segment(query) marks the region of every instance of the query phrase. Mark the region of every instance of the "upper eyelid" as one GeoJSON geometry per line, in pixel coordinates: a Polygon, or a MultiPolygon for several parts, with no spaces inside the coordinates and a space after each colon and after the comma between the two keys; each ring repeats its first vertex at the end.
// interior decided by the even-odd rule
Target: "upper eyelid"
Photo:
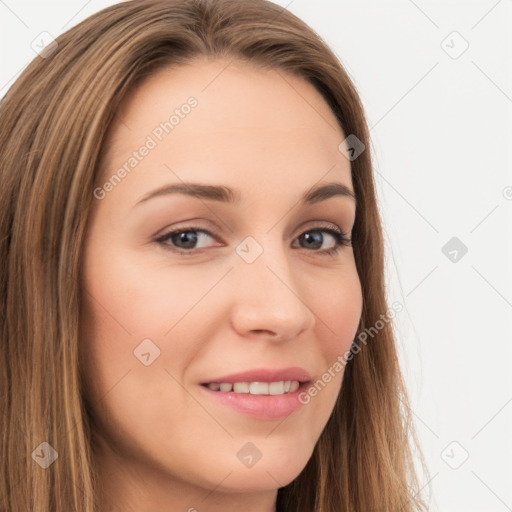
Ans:
{"type": "MultiPolygon", "coordinates": [[[[339,234],[350,242],[352,241],[351,234],[352,236],[351,230],[346,231],[330,221],[316,221],[309,221],[315,224],[301,228],[300,232],[294,238],[294,240],[306,232],[313,231],[332,231],[339,234]]],[[[190,225],[170,229],[159,235],[154,239],[158,242],[164,243],[166,239],[173,234],[190,231],[203,232],[216,239],[222,238],[215,229],[200,227],[196,225],[190,225]]],[[[192,252],[193,250],[186,252],[192,252]]]]}
{"type": "MultiPolygon", "coordinates": [[[[156,239],[162,238],[174,233],[180,232],[193,231],[204,232],[212,236],[219,237],[221,236],[217,229],[201,227],[197,225],[192,224],[187,226],[180,226],[164,230],[160,235],[156,235],[156,239]]],[[[301,228],[299,235],[305,232],[315,230],[319,230],[323,229],[327,230],[331,229],[335,231],[339,230],[340,232],[349,236],[351,230],[347,231],[339,227],[336,223],[329,221],[314,220],[309,222],[314,223],[310,226],[305,226],[301,228]]]]}

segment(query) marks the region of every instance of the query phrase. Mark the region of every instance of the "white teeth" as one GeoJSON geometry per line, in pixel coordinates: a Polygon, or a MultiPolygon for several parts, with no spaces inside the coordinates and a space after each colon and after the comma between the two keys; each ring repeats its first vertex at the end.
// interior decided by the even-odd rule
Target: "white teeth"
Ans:
{"type": "Polygon", "coordinates": [[[268,395],[269,393],[269,384],[264,382],[253,382],[251,383],[250,384],[250,389],[249,393],[255,395],[268,395]]]}
{"type": "Polygon", "coordinates": [[[273,382],[269,384],[269,393],[272,395],[279,395],[284,394],[284,382],[282,381],[280,382],[273,382]]]}
{"type": "Polygon", "coordinates": [[[290,390],[288,391],[292,392],[296,391],[299,387],[299,382],[297,381],[291,381],[290,390]]]}
{"type": "Polygon", "coordinates": [[[233,387],[233,391],[237,393],[249,393],[250,390],[249,383],[245,382],[240,382],[238,383],[234,383],[233,387]]]}
{"type": "Polygon", "coordinates": [[[262,382],[238,382],[233,384],[231,383],[213,383],[207,384],[207,387],[215,391],[241,393],[257,395],[280,395],[295,391],[299,388],[300,384],[298,381],[281,381],[272,383],[262,382]]]}

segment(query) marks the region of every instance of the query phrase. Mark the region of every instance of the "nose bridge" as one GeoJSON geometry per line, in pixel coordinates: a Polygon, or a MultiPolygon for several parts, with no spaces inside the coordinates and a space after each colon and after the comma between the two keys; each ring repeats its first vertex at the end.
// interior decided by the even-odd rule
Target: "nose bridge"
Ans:
{"type": "Polygon", "coordinates": [[[258,242],[254,237],[248,237],[235,249],[238,254],[234,271],[236,282],[236,296],[234,301],[233,322],[234,326],[241,334],[253,331],[269,331],[283,338],[292,338],[297,336],[304,330],[311,326],[313,320],[313,316],[303,299],[301,287],[297,284],[300,278],[294,271],[290,261],[289,252],[281,240],[271,240],[272,236],[262,237],[263,243],[258,242]]]}

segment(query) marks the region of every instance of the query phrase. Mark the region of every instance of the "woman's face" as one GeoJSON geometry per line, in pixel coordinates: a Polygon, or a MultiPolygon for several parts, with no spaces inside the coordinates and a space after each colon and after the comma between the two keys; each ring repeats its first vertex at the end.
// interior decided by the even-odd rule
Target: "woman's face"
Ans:
{"type": "Polygon", "coordinates": [[[88,227],[83,264],[83,336],[81,346],[89,402],[101,426],[100,470],[105,473],[104,485],[113,503],[127,502],[137,510],[170,510],[161,506],[172,498],[177,510],[223,510],[223,496],[246,504],[246,510],[270,510],[277,489],[291,482],[303,470],[330,416],[341,387],[343,370],[333,371],[336,361],[349,349],[356,334],[362,308],[362,295],[351,243],[337,243],[335,230],[350,236],[355,218],[355,201],[341,190],[353,191],[350,162],[337,148],[345,138],[323,97],[306,81],[281,71],[263,70],[238,61],[197,59],[189,65],[163,70],[141,82],[122,103],[109,134],[88,227]],[[331,368],[331,378],[304,406],[298,398],[331,368]],[[320,193],[304,202],[304,194],[329,182],[341,185],[336,194],[320,193]],[[207,389],[205,383],[250,382],[227,391],[207,389]]]}

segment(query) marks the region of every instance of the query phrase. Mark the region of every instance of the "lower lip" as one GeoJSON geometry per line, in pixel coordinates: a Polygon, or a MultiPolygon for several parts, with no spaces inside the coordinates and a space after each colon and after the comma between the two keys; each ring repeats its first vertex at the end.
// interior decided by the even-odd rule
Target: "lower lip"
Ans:
{"type": "Polygon", "coordinates": [[[309,383],[301,383],[298,389],[293,392],[280,395],[254,395],[247,393],[242,393],[215,391],[210,389],[206,386],[200,385],[204,392],[222,404],[229,406],[241,413],[260,419],[278,419],[283,418],[300,409],[303,405],[298,398],[301,393],[308,387],[309,383]]]}

